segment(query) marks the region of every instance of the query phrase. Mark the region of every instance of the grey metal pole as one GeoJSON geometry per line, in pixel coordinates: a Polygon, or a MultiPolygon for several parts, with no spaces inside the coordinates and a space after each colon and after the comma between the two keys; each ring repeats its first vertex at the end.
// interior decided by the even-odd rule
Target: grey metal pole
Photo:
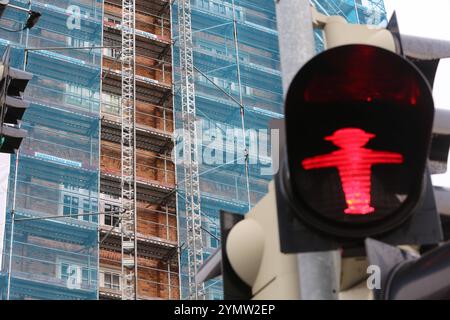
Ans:
{"type": "MultiPolygon", "coordinates": [[[[278,27],[283,87],[284,95],[286,95],[290,84],[298,71],[315,53],[315,47],[313,29],[312,17],[309,0],[276,0],[277,27],[278,27]]],[[[337,251],[328,251],[326,252],[318,252],[297,254],[299,278],[300,296],[302,300],[338,300],[340,267],[340,253],[337,251]]]]}
{"type": "Polygon", "coordinates": [[[276,4],[277,24],[279,37],[280,55],[282,74],[282,78],[284,95],[286,95],[288,89],[291,82],[298,71],[308,60],[314,56],[315,52],[315,47],[312,23],[312,16],[310,8],[309,0],[276,0],[276,4]]]}
{"type": "MultiPolygon", "coordinates": [[[[17,193],[17,188],[18,170],[20,151],[18,150],[16,151],[15,168],[14,176],[13,193],[13,200],[11,214],[11,223],[10,246],[9,250],[8,281],[6,297],[6,300],[11,300],[11,285],[12,267],[13,245],[14,238],[15,220],[16,201],[17,193]]],[[[27,66],[28,58],[28,53],[25,49],[24,53],[24,59],[23,63],[22,68],[25,72],[27,66]]],[[[29,34],[29,29],[26,29],[25,34],[26,34],[25,43],[25,48],[28,46],[29,34]]],[[[31,11],[31,0],[28,3],[28,10],[31,11]]]]}
{"type": "Polygon", "coordinates": [[[11,283],[12,267],[13,245],[14,238],[15,222],[15,210],[16,206],[17,186],[18,167],[19,161],[19,151],[18,149],[16,153],[15,166],[14,178],[13,191],[13,200],[11,212],[11,228],[9,253],[8,268],[8,282],[6,296],[6,300],[10,300],[11,290],[11,283]]]}

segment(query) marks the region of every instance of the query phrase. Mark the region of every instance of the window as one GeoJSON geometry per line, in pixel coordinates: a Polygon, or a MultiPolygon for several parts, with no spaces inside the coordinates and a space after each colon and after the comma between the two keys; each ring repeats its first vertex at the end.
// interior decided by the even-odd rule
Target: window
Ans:
{"type": "Polygon", "coordinates": [[[237,20],[241,21],[245,20],[243,18],[243,12],[241,11],[244,11],[240,8],[235,8],[236,21],[237,20]]]}
{"type": "Polygon", "coordinates": [[[113,58],[118,58],[120,51],[121,42],[109,39],[104,39],[104,43],[105,48],[103,48],[103,55],[113,58]]]}
{"type": "Polygon", "coordinates": [[[78,187],[67,183],[64,183],[63,185],[64,189],[74,191],[78,191],[79,189],[78,187]]]}
{"type": "MultiPolygon", "coordinates": [[[[73,192],[66,192],[68,191],[62,193],[61,198],[62,204],[60,210],[60,214],[67,216],[73,219],[77,219],[82,220],[89,222],[98,223],[98,218],[96,214],[98,211],[97,198],[90,198],[87,196],[77,195],[73,192]]],[[[65,184],[65,190],[78,191],[79,193],[79,188],[71,187],[65,184]]]]}
{"type": "MultiPolygon", "coordinates": [[[[237,94],[239,91],[239,86],[237,82],[230,81],[230,80],[213,77],[212,80],[215,84],[223,89],[228,92],[237,94]]],[[[242,93],[245,95],[251,95],[253,94],[253,90],[252,88],[248,86],[242,85],[242,93]]],[[[199,77],[197,78],[198,82],[207,84],[206,80],[207,79],[203,77],[199,77]]]]}
{"type": "Polygon", "coordinates": [[[89,281],[89,270],[86,268],[82,268],[82,284],[84,285],[88,285],[89,281]]]}
{"type": "Polygon", "coordinates": [[[208,235],[209,237],[209,246],[212,248],[218,248],[219,246],[219,242],[220,234],[219,230],[220,231],[217,225],[212,223],[210,224],[209,225],[209,232],[212,234],[208,235]]]}
{"type": "Polygon", "coordinates": [[[104,205],[105,216],[104,214],[104,225],[112,226],[116,226],[117,228],[120,224],[119,223],[119,213],[120,208],[118,205],[114,205],[106,203],[104,205]]]}
{"type": "MultiPolygon", "coordinates": [[[[94,200],[91,206],[92,208],[92,212],[90,213],[98,213],[98,207],[96,199],[95,202],[94,200]]],[[[91,222],[94,223],[98,223],[98,215],[92,215],[91,218],[91,222]]]]}
{"type": "Polygon", "coordinates": [[[230,84],[228,80],[222,79],[221,78],[213,77],[212,79],[215,84],[225,90],[229,89],[229,84],[230,84]]]}
{"type": "Polygon", "coordinates": [[[108,56],[114,58],[118,57],[119,56],[119,52],[120,52],[118,48],[104,48],[105,51],[103,52],[108,56]]]}
{"type": "MultiPolygon", "coordinates": [[[[231,18],[233,17],[233,9],[230,3],[217,3],[213,1],[211,1],[211,11],[218,14],[231,18]]],[[[209,10],[210,6],[209,1],[205,0],[197,0],[197,6],[204,9],[209,10]]],[[[235,6],[235,12],[237,21],[238,20],[243,20],[243,8],[241,7],[235,6]]]]}
{"type": "Polygon", "coordinates": [[[68,195],[64,195],[64,202],[63,211],[63,215],[67,216],[72,215],[78,215],[79,198],[77,197],[72,196],[68,195]]]}
{"type": "Polygon", "coordinates": [[[103,285],[106,289],[107,288],[115,290],[120,290],[120,275],[115,273],[109,272],[104,272],[103,277],[103,285]]]}
{"type": "Polygon", "coordinates": [[[121,18],[110,15],[105,14],[104,16],[104,20],[111,23],[119,25],[121,25],[121,18]]]}
{"type": "Polygon", "coordinates": [[[88,199],[84,199],[83,202],[83,214],[82,219],[85,221],[90,221],[90,214],[92,213],[90,209],[90,201],[88,199]]]}
{"type": "Polygon", "coordinates": [[[207,78],[200,74],[196,74],[196,79],[198,83],[207,84],[208,82],[207,78]]]}
{"type": "Polygon", "coordinates": [[[100,194],[101,199],[108,200],[112,200],[118,202],[119,202],[121,198],[120,197],[120,196],[115,195],[111,194],[101,193],[101,196],[100,194]]]}
{"type": "Polygon", "coordinates": [[[92,282],[96,282],[96,274],[95,270],[89,271],[89,268],[80,266],[76,264],[68,262],[61,262],[59,271],[60,279],[66,281],[68,287],[75,288],[80,288],[82,284],[84,286],[88,286],[92,282]]]}
{"type": "Polygon", "coordinates": [[[226,45],[227,44],[221,44],[207,41],[203,40],[196,39],[195,42],[195,46],[200,49],[204,51],[207,51],[218,56],[223,56],[231,58],[234,56],[231,54],[233,50],[229,51],[226,45]]]}
{"type": "Polygon", "coordinates": [[[209,10],[209,0],[197,0],[197,6],[201,7],[199,8],[205,8],[203,9],[209,10]]]}
{"type": "Polygon", "coordinates": [[[65,100],[66,103],[72,105],[89,108],[90,106],[90,101],[92,93],[89,89],[78,85],[66,83],[66,87],[65,100]]]}
{"type": "Polygon", "coordinates": [[[66,43],[68,46],[80,48],[78,47],[91,47],[91,43],[88,41],[86,41],[79,39],[71,37],[67,37],[66,39],[66,43]]]}
{"type": "Polygon", "coordinates": [[[117,48],[103,48],[103,55],[104,55],[108,57],[114,58],[118,57],[120,50],[117,48]]]}
{"type": "Polygon", "coordinates": [[[64,280],[67,280],[69,276],[69,265],[64,263],[61,264],[60,278],[64,280]]]}
{"type": "Polygon", "coordinates": [[[110,93],[102,92],[102,112],[110,113],[112,114],[119,115],[120,113],[120,106],[121,100],[120,96],[116,95],[110,93]]]}

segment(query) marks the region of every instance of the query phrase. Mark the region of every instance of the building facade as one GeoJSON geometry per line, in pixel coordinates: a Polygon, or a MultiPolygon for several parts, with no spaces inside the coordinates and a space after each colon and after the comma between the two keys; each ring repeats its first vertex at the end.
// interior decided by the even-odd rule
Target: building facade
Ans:
{"type": "MultiPolygon", "coordinates": [[[[38,24],[30,31],[12,33],[0,30],[0,43],[3,50],[9,43],[13,48],[13,65],[33,73],[34,77],[27,88],[25,98],[32,103],[24,117],[23,128],[28,129],[28,136],[24,141],[17,156],[11,158],[6,216],[7,217],[0,284],[1,299],[121,299],[123,280],[121,246],[121,66],[122,0],[64,0],[32,1],[30,8],[43,14],[38,24]],[[10,223],[12,210],[15,214],[14,224],[10,223]]],[[[177,224],[174,196],[175,184],[175,170],[171,155],[173,126],[172,97],[170,5],[166,0],[136,0],[136,48],[135,53],[136,105],[135,126],[136,130],[137,258],[137,299],[179,299],[177,224]]],[[[17,29],[28,17],[22,12],[8,8],[1,20],[1,26],[17,29]]],[[[29,1],[19,0],[10,2],[26,9],[29,1]]]]}
{"type": "MultiPolygon", "coordinates": [[[[177,223],[175,205],[175,170],[171,155],[173,127],[172,93],[170,7],[167,0],[135,0],[136,37],[135,60],[136,100],[135,105],[136,153],[137,233],[137,299],[179,299],[179,294],[177,229],[177,223]]],[[[122,0],[104,0],[103,34],[103,48],[100,168],[100,210],[108,214],[100,217],[100,299],[121,299],[122,264],[120,219],[121,199],[121,87],[122,0]]]]}
{"type": "MultiPolygon", "coordinates": [[[[0,31],[2,50],[8,44],[12,46],[13,66],[35,74],[25,93],[25,99],[31,103],[23,118],[23,128],[28,131],[28,136],[22,143],[19,153],[11,158],[7,204],[7,219],[0,290],[3,299],[96,299],[98,295],[98,235],[99,155],[100,84],[101,58],[99,50],[55,50],[51,48],[64,47],[101,46],[102,2],[97,0],[55,1],[31,1],[31,9],[42,14],[39,25],[28,31],[18,32],[0,31]],[[15,218],[12,225],[10,216],[13,210],[15,218]]],[[[20,29],[28,17],[22,12],[7,8],[1,20],[2,25],[11,29],[20,29]]],[[[28,8],[28,1],[10,1],[15,5],[28,8]]]]}

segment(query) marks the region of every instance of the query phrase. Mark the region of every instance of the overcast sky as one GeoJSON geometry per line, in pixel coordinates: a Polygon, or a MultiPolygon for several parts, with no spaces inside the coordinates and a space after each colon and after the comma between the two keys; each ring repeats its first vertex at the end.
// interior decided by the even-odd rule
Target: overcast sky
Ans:
{"type": "MultiPolygon", "coordinates": [[[[397,12],[397,16],[401,33],[433,38],[450,41],[450,0],[385,0],[385,5],[389,18],[394,10],[397,12]]],[[[441,108],[450,109],[450,59],[445,59],[440,62],[436,76],[434,86],[434,98],[436,107],[441,108]]],[[[447,172],[443,174],[436,174],[432,176],[433,185],[450,188],[450,154],[449,156],[449,162],[447,166],[447,172]]]]}
{"type": "MultiPolygon", "coordinates": [[[[433,38],[450,41],[450,0],[384,0],[389,19],[395,9],[397,16],[401,33],[433,38]]],[[[441,108],[450,109],[450,59],[445,59],[440,62],[436,76],[434,87],[434,95],[436,107],[441,108]]]]}

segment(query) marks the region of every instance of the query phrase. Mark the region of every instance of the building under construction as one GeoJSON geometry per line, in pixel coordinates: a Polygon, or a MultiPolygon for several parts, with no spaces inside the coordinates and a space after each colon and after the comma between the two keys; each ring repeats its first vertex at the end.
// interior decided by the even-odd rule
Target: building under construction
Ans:
{"type": "MultiPolygon", "coordinates": [[[[39,24],[29,32],[15,33],[1,32],[2,45],[11,44],[14,49],[14,65],[34,73],[34,78],[27,87],[26,98],[32,103],[24,118],[23,127],[29,131],[16,157],[12,157],[8,193],[7,212],[14,211],[14,223],[8,213],[0,288],[3,299],[179,299],[177,223],[175,195],[175,170],[171,155],[173,132],[170,3],[165,0],[108,1],[90,0],[71,1],[55,0],[51,1],[31,1],[31,8],[42,14],[39,24]]],[[[26,20],[25,13],[7,8],[2,19],[2,25],[15,27],[26,20]]],[[[29,1],[14,1],[25,9],[29,1]]]]}
{"type": "MultiPolygon", "coordinates": [[[[17,0],[10,3],[39,12],[43,15],[34,29],[13,33],[0,30],[0,45],[3,51],[7,44],[13,48],[13,66],[33,73],[34,77],[27,87],[26,98],[31,104],[24,116],[23,127],[29,131],[17,155],[11,157],[0,280],[0,297],[7,299],[222,299],[220,279],[203,284],[195,283],[196,270],[214,249],[220,246],[219,211],[224,210],[245,214],[264,196],[271,174],[270,150],[263,152],[255,145],[255,133],[257,146],[270,145],[269,121],[283,117],[281,80],[274,0],[17,0]],[[234,132],[231,140],[224,139],[228,132],[234,132]]],[[[385,18],[382,1],[356,0],[313,0],[317,9],[327,14],[339,14],[356,23],[379,23],[385,18]]],[[[25,13],[7,7],[0,21],[2,27],[19,29],[27,19],[25,13]]],[[[318,48],[321,39],[317,32],[318,48]]]]}
{"type": "MultiPolygon", "coordinates": [[[[270,150],[270,139],[278,139],[267,131],[271,120],[283,118],[283,104],[275,8],[274,0],[199,0],[173,2],[172,19],[174,42],[173,58],[174,72],[174,103],[176,135],[174,140],[181,142],[184,153],[198,155],[177,159],[178,204],[180,257],[180,279],[181,297],[185,299],[222,299],[222,280],[213,279],[202,285],[195,284],[195,274],[201,264],[220,244],[219,210],[245,214],[266,194],[268,182],[272,179],[271,156],[273,151],[277,155],[277,149],[270,150]]],[[[344,16],[349,22],[357,23],[381,24],[386,20],[383,0],[312,0],[312,4],[323,14],[344,16]]],[[[316,31],[317,49],[321,50],[323,46],[321,34],[316,31]]]]}

